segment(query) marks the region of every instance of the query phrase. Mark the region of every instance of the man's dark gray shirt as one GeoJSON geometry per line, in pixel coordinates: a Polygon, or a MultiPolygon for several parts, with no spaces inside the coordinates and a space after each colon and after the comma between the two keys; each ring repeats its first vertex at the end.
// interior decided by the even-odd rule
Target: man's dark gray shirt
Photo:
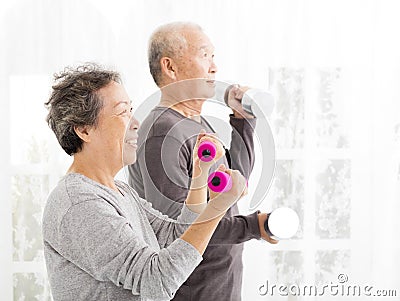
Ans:
{"type": "MultiPolygon", "coordinates": [[[[187,118],[173,109],[162,107],[155,107],[142,123],[139,129],[137,160],[135,164],[129,166],[129,182],[141,197],[152,203],[154,208],[174,219],[179,215],[189,190],[192,170],[192,155],[197,136],[202,128],[209,132],[215,132],[203,116],[200,122],[187,118]]],[[[203,256],[203,260],[184,284],[180,287],[173,300],[184,301],[226,300],[235,301],[241,300],[242,272],[243,268],[242,261],[243,242],[255,238],[260,240],[257,212],[247,216],[239,215],[238,207],[234,204],[219,224],[203,256]]],[[[234,118],[231,114],[230,123],[232,128],[230,149],[226,156],[222,157],[213,167],[210,172],[222,163],[231,168],[239,170],[245,177],[249,178],[254,162],[254,151],[253,136],[256,120],[234,118]]]]}

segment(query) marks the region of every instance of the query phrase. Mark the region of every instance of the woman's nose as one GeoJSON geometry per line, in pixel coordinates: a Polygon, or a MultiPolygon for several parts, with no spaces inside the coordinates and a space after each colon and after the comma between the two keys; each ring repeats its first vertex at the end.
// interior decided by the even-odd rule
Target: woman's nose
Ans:
{"type": "Polygon", "coordinates": [[[138,130],[140,125],[139,121],[132,115],[129,126],[130,131],[131,130],[138,130]]]}

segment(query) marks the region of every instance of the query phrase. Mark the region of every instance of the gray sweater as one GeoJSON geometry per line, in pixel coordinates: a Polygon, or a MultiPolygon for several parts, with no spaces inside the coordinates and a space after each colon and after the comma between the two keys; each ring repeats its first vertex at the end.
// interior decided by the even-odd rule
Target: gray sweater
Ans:
{"type": "Polygon", "coordinates": [[[67,174],[59,183],[49,196],[43,216],[44,253],[54,301],[63,300],[168,300],[173,298],[175,292],[203,258],[192,245],[178,238],[198,215],[194,213],[184,206],[176,222],[152,208],[151,204],[139,197],[134,190],[124,183],[116,181],[120,194],[80,174],[67,174]]]}
{"type": "MultiPolygon", "coordinates": [[[[180,212],[189,190],[192,172],[192,156],[196,138],[202,128],[209,132],[214,132],[212,127],[203,117],[200,123],[185,117],[172,109],[168,109],[161,107],[155,107],[141,124],[139,130],[137,162],[129,167],[130,179],[130,185],[143,197],[153,204],[153,207],[172,218],[176,218],[180,212]]],[[[239,215],[238,207],[234,204],[220,222],[203,256],[203,260],[193,273],[177,292],[174,301],[207,301],[211,300],[234,301],[241,300],[242,272],[242,243],[251,239],[260,239],[257,212],[246,216],[239,215]]],[[[230,116],[231,131],[231,144],[229,152],[214,165],[211,171],[222,163],[234,169],[238,169],[247,179],[250,175],[254,161],[253,133],[257,119],[240,119],[230,116]]]]}

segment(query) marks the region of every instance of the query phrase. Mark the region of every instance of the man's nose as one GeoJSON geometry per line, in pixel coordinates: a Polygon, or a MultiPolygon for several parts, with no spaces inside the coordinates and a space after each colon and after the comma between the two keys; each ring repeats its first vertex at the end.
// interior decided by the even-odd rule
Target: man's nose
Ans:
{"type": "Polygon", "coordinates": [[[210,73],[215,73],[219,70],[218,69],[214,61],[212,61],[210,68],[210,73]]]}

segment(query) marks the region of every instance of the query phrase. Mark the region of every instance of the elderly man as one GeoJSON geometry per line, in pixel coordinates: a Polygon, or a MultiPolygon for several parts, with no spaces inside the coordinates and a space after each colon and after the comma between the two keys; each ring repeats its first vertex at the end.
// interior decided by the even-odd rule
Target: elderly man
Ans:
{"type": "MultiPolygon", "coordinates": [[[[137,162],[129,167],[130,183],[141,196],[152,202],[154,207],[173,218],[177,216],[188,193],[193,169],[190,159],[193,155],[197,135],[203,129],[209,132],[214,132],[213,128],[201,114],[202,106],[205,100],[215,94],[215,85],[214,81],[217,68],[214,62],[213,45],[198,25],[190,23],[171,23],[160,27],[152,34],[149,44],[149,67],[154,80],[161,90],[161,97],[159,105],[153,109],[143,122],[139,134],[137,162]]],[[[256,212],[247,216],[239,215],[237,206],[233,206],[226,214],[215,232],[203,257],[203,261],[179,290],[174,299],[179,301],[200,300],[241,300],[242,272],[242,243],[251,239],[264,239],[272,243],[276,243],[265,231],[263,226],[268,214],[256,212]]],[[[247,179],[252,169],[254,160],[253,135],[256,119],[244,111],[239,102],[244,92],[238,88],[233,88],[229,93],[229,102],[234,113],[229,117],[232,130],[232,140],[230,149],[219,162],[240,170],[247,179]]]]}
{"type": "MultiPolygon", "coordinates": [[[[46,104],[49,110],[47,121],[65,152],[73,157],[73,162],[68,171],[49,196],[43,215],[43,233],[45,258],[54,300],[170,300],[178,289],[202,259],[202,255],[219,221],[232,204],[246,192],[245,178],[237,171],[226,170],[220,165],[219,170],[230,174],[234,186],[228,192],[217,194],[211,192],[212,200],[206,204],[208,171],[212,163],[201,161],[197,155],[193,157],[193,179],[189,193],[177,220],[171,219],[152,208],[151,204],[140,198],[130,186],[113,178],[125,164],[132,164],[136,159],[138,122],[132,116],[132,107],[118,73],[106,70],[94,65],[86,65],[75,69],[67,69],[56,77],[58,81],[54,86],[49,100],[46,104]]],[[[214,137],[201,133],[196,140],[196,147],[207,140],[217,146],[215,159],[223,157],[223,148],[214,137]]]]}

